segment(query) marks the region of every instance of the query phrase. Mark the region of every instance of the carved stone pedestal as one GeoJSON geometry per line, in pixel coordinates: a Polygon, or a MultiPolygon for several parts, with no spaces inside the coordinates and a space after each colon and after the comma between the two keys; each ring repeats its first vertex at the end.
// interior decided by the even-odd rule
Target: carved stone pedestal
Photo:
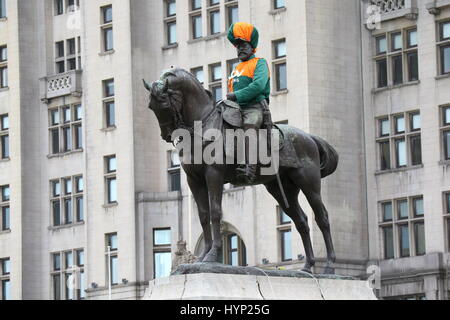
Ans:
{"type": "Polygon", "coordinates": [[[376,300],[374,293],[366,281],[362,281],[347,277],[318,275],[312,276],[297,271],[286,271],[264,270],[253,268],[233,267],[216,264],[205,264],[200,263],[180,266],[172,276],[151,281],[143,299],[148,300],[376,300]]]}

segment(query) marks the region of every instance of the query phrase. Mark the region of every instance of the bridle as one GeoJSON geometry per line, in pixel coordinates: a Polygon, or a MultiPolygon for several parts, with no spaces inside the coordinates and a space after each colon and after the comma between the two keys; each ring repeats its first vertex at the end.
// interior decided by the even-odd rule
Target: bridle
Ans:
{"type": "MultiPolygon", "coordinates": [[[[168,87],[167,79],[164,90],[168,98],[168,107],[171,111],[172,115],[172,120],[164,123],[160,123],[160,128],[165,128],[171,126],[175,128],[174,131],[181,129],[188,131],[192,137],[195,131],[195,126],[193,125],[191,126],[186,124],[184,120],[183,113],[185,103],[183,98],[183,94],[173,90],[168,87]]],[[[218,108],[214,107],[211,112],[206,115],[201,121],[203,126],[218,112],[218,108]]],[[[174,140],[173,142],[174,146],[176,145],[174,140]]]]}

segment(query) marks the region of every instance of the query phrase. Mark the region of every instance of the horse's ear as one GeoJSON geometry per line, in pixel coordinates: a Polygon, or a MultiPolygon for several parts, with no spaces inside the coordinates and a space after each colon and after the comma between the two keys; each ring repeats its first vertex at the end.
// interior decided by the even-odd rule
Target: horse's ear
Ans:
{"type": "Polygon", "coordinates": [[[151,92],[152,91],[152,87],[144,80],[146,79],[143,79],[144,86],[147,90],[151,92]]]}
{"type": "Polygon", "coordinates": [[[205,91],[211,100],[212,98],[213,100],[213,97],[212,92],[206,89],[205,90],[205,91]]]}

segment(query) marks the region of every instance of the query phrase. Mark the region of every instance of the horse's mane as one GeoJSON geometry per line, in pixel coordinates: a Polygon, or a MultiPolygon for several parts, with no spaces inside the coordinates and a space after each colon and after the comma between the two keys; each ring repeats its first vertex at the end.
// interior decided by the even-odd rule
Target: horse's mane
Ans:
{"type": "Polygon", "coordinates": [[[163,71],[160,77],[160,81],[158,81],[162,86],[166,80],[167,79],[171,77],[175,77],[177,79],[185,85],[189,85],[193,89],[195,89],[199,91],[205,91],[204,87],[203,86],[197,78],[190,72],[189,72],[182,68],[176,67],[178,68],[174,68],[168,69],[163,71]]]}

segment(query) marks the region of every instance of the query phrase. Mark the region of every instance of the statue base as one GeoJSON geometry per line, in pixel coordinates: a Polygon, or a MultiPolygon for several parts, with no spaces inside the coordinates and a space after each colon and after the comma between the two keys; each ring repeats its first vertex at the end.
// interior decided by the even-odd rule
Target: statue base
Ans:
{"type": "Polygon", "coordinates": [[[369,286],[367,281],[357,280],[351,277],[323,275],[311,275],[298,271],[265,270],[249,267],[233,267],[220,264],[202,263],[198,263],[190,265],[182,265],[170,277],[152,280],[142,300],[376,300],[373,290],[369,286]]]}

